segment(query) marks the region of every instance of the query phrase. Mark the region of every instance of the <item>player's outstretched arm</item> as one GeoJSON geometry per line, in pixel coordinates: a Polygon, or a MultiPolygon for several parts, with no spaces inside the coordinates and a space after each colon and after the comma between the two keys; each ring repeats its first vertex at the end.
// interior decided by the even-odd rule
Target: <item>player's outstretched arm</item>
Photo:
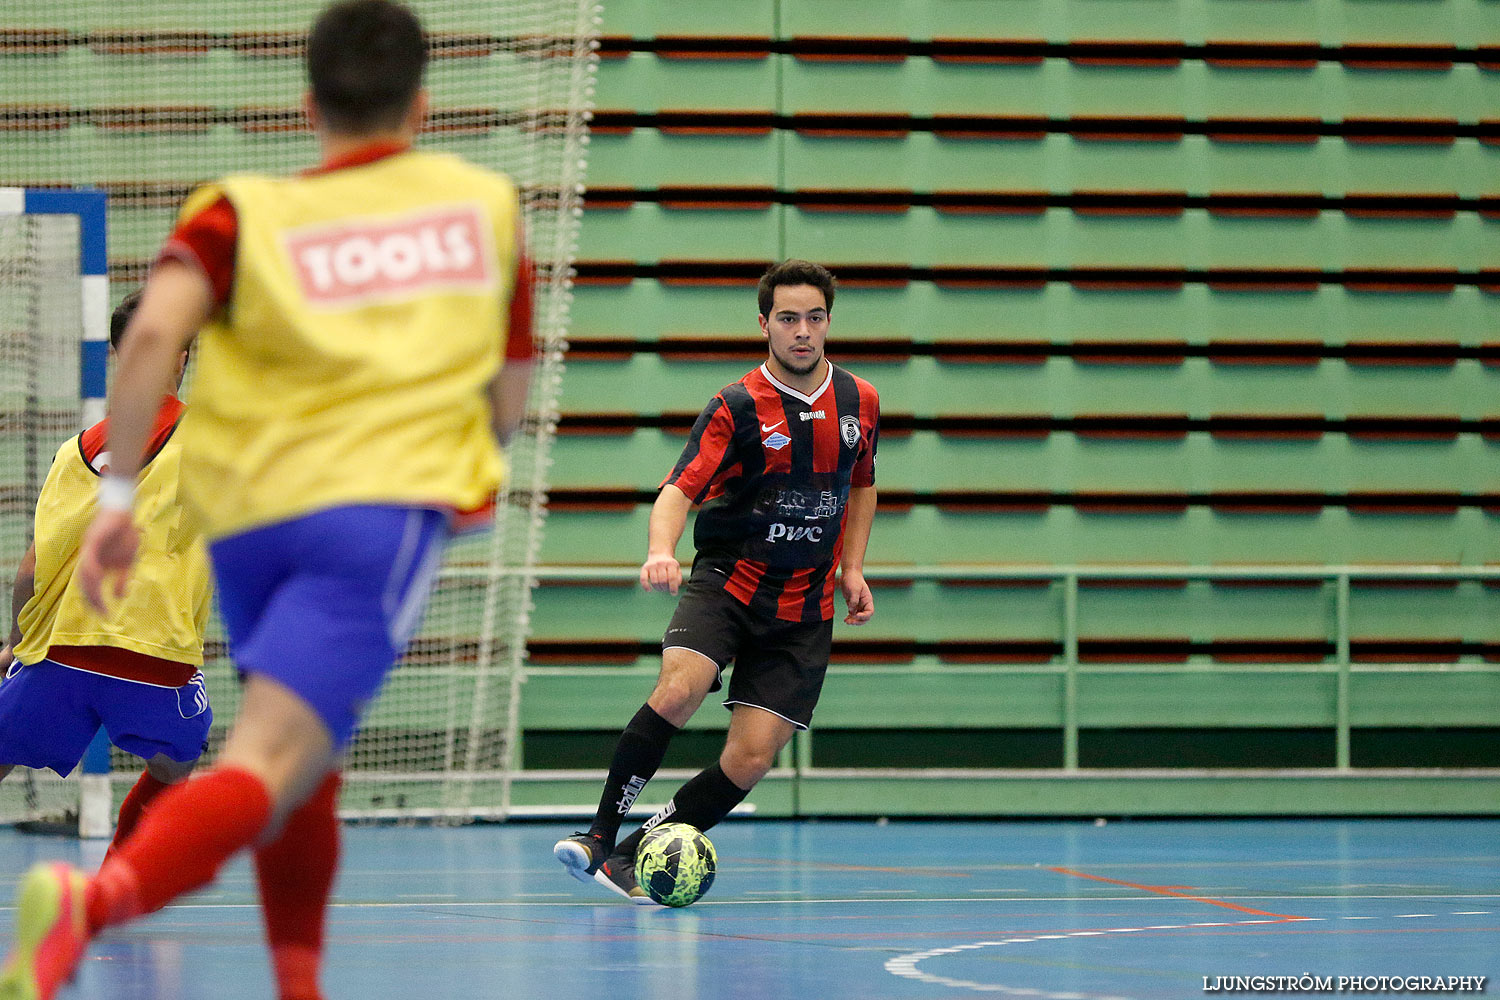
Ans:
{"type": "Polygon", "coordinates": [[[141,302],[126,331],[118,353],[118,367],[110,395],[109,470],[101,482],[99,508],[83,542],[76,572],[87,599],[102,613],[105,609],[103,594],[106,577],[115,576],[114,595],[122,598],[139,539],[133,521],[133,491],[151,429],[163,397],[174,390],[179,358],[215,306],[212,285],[201,271],[176,259],[165,259],[155,267],[145,287],[141,302]]]}
{"type": "Polygon", "coordinates": [[[521,424],[525,415],[533,362],[536,269],[527,248],[527,236],[518,212],[515,238],[516,254],[516,269],[507,319],[507,334],[502,369],[489,385],[492,428],[498,443],[503,447],[508,445],[511,438],[521,424]]]}
{"type": "Polygon", "coordinates": [[[844,544],[841,562],[841,587],[848,611],[844,622],[853,625],[861,625],[870,620],[874,612],[873,596],[863,574],[864,559],[877,502],[877,492],[874,486],[851,488],[849,497],[844,530],[844,544]]]}
{"type": "Polygon", "coordinates": [[[507,446],[524,418],[533,363],[529,361],[508,360],[491,382],[489,388],[492,429],[498,442],[502,447],[507,446]]]}
{"type": "Polygon", "coordinates": [[[25,604],[30,601],[35,591],[35,569],[36,553],[34,544],[28,547],[21,560],[13,583],[11,599],[12,617],[4,651],[0,653],[0,670],[7,669],[12,659],[14,647],[20,643],[22,638],[19,622],[21,612],[25,604]]]}
{"type": "Polygon", "coordinates": [[[648,591],[667,591],[675,595],[680,589],[682,577],[681,566],[675,555],[676,547],[685,528],[687,515],[692,505],[691,499],[676,485],[668,484],[662,488],[653,506],[648,526],[648,552],[640,573],[641,586],[648,591]]]}
{"type": "Polygon", "coordinates": [[[113,577],[112,597],[116,600],[123,599],[126,590],[129,569],[133,564],[139,542],[139,534],[134,524],[132,510],[100,508],[85,533],[75,574],[90,605],[101,614],[106,614],[108,610],[105,598],[106,582],[113,577]]]}
{"type": "Polygon", "coordinates": [[[118,366],[109,401],[110,427],[108,444],[111,455],[110,475],[135,481],[150,434],[163,398],[174,390],[179,355],[186,350],[213,309],[214,295],[210,281],[201,271],[177,259],[165,259],[154,268],[142,294],[141,302],[125,331],[118,353],[118,366]]]}

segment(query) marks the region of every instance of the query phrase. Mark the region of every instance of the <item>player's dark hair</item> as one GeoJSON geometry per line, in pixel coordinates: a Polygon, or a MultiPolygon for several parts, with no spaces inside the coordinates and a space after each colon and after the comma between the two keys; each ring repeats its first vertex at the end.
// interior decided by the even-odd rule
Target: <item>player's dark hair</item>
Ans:
{"type": "Polygon", "coordinates": [[[420,20],[406,7],[388,0],[345,0],[327,7],[314,22],[307,41],[306,61],[313,102],[330,130],[349,135],[362,135],[398,128],[420,88],[429,52],[420,20]]]}
{"type": "Polygon", "coordinates": [[[826,268],[808,261],[793,258],[772,266],[760,279],[758,287],[758,302],[760,315],[768,317],[773,306],[775,288],[784,285],[808,285],[818,288],[823,294],[826,309],[831,313],[835,295],[836,279],[826,268]]]}
{"type": "Polygon", "coordinates": [[[139,306],[142,296],[142,289],[137,289],[126,296],[117,306],[112,314],[110,324],[109,340],[111,347],[118,350],[124,333],[131,319],[139,306]]]}

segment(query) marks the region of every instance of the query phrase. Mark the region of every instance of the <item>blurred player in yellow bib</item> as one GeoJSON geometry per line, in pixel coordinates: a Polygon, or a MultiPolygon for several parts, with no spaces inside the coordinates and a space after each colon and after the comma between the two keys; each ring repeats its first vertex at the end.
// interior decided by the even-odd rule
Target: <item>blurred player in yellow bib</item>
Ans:
{"type": "MultiPolygon", "coordinates": [[[[76,767],[101,724],[113,744],[145,760],[147,767],[122,803],[110,852],[130,834],[148,804],[166,787],[187,777],[205,748],[212,717],[201,668],[211,600],[211,571],[199,524],[179,499],[180,437],[175,432],[183,413],[183,404],[171,393],[161,403],[147,444],[139,489],[140,568],[128,598],[102,615],[91,607],[73,575],[83,537],[93,515],[98,479],[109,470],[108,421],[102,421],[61,444],[38,497],[33,542],[19,566],[13,587],[13,616],[8,644],[0,652],[0,779],[19,764],[67,775],[76,767]]],[[[124,299],[111,317],[111,349],[115,351],[140,299],[138,292],[124,299]]],[[[178,356],[178,382],[187,355],[178,356]]]]}
{"type": "Polygon", "coordinates": [[[153,270],[123,348],[111,401],[113,470],[100,484],[98,513],[79,561],[78,582],[98,605],[123,592],[139,541],[131,521],[140,455],[174,356],[197,336],[200,352],[183,436],[182,480],[189,499],[202,512],[231,652],[246,681],[241,711],[215,769],[164,792],[129,840],[92,880],[61,866],[36,867],[21,885],[15,948],[0,981],[0,997],[49,998],[70,975],[90,937],[208,883],[229,856],[252,847],[280,999],[318,1000],[324,917],[338,858],[337,769],[362,714],[419,622],[447,537],[464,515],[483,509],[502,480],[500,450],[523,416],[531,352],[531,268],[525,253],[516,187],[500,174],[411,147],[426,113],[426,41],[415,15],[389,0],[346,0],[322,11],[307,40],[308,117],[321,145],[323,164],[297,177],[230,176],[191,195],[153,270]]]}

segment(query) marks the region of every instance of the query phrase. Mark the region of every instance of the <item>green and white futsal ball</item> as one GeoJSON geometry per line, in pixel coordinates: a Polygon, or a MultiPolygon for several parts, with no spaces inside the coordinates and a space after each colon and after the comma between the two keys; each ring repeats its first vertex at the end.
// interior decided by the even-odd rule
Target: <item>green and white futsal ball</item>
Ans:
{"type": "Polygon", "coordinates": [[[711,887],[717,871],[716,851],[708,838],[697,828],[684,823],[667,823],[655,827],[641,840],[636,855],[636,877],[639,884],[655,902],[668,907],[684,907],[700,899],[711,887]]]}

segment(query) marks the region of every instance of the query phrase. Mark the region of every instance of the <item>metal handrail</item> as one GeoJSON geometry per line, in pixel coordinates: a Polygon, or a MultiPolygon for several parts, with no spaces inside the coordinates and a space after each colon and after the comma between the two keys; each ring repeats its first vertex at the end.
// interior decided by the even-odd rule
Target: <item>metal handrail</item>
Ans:
{"type": "MultiPolygon", "coordinates": [[[[1078,624],[1079,582],[1099,580],[1320,580],[1333,582],[1335,589],[1335,617],[1334,626],[1336,685],[1335,726],[1335,771],[1351,769],[1350,709],[1351,665],[1351,584],[1360,580],[1500,580],[1500,566],[1467,566],[1436,564],[1353,564],[1335,565],[1241,564],[1216,566],[1186,565],[1087,564],[1046,566],[991,564],[867,565],[864,576],[871,581],[965,580],[992,581],[1060,581],[1063,586],[1062,635],[1064,772],[1079,771],[1078,716],[1079,634],[1078,624]]],[[[633,566],[578,566],[544,565],[512,573],[528,572],[535,582],[551,581],[617,583],[638,580],[639,570],[633,566]]]]}
{"type": "MultiPolygon", "coordinates": [[[[1222,565],[1102,564],[1046,565],[987,563],[914,565],[892,564],[867,565],[864,574],[869,580],[1059,580],[1071,577],[1082,579],[1274,579],[1279,580],[1340,579],[1500,579],[1500,565],[1396,564],[1245,564],[1222,565]]],[[[546,564],[530,568],[510,567],[494,570],[481,566],[450,566],[445,572],[455,576],[488,575],[529,576],[539,581],[598,582],[604,583],[639,579],[638,565],[574,565],[546,564]]]]}

